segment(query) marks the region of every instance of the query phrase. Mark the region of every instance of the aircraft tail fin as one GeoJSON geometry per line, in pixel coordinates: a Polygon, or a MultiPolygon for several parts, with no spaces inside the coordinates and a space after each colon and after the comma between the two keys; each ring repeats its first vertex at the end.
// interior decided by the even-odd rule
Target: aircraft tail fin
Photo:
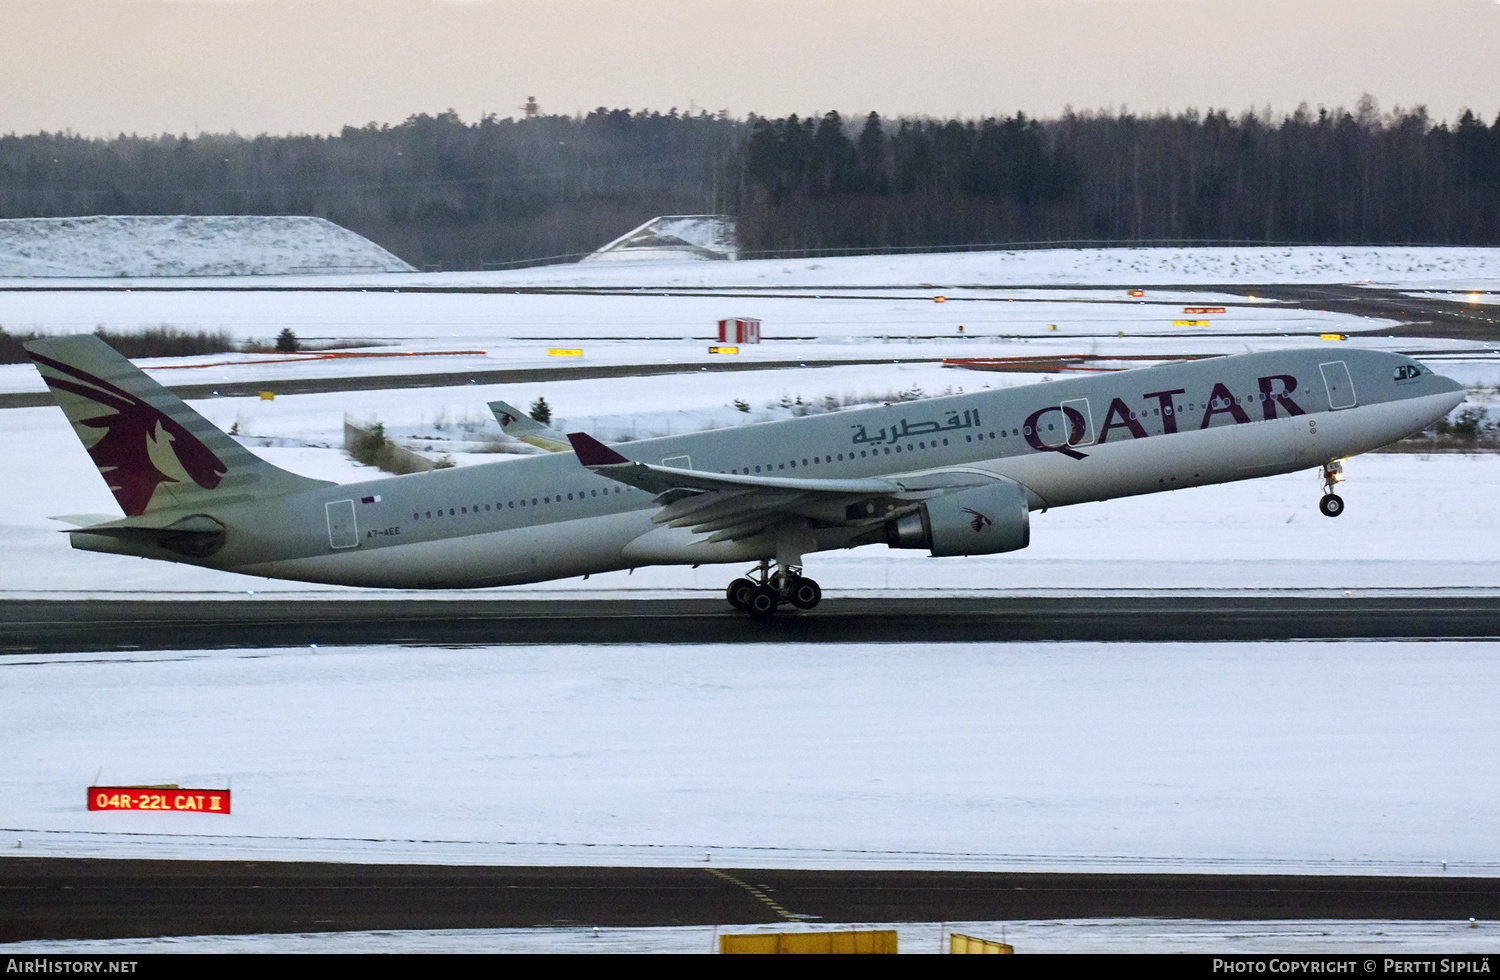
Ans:
{"type": "Polygon", "coordinates": [[[249,496],[264,496],[299,491],[330,484],[290,473],[256,457],[94,335],[33,340],[23,345],[127,516],[249,496]]]}
{"type": "Polygon", "coordinates": [[[550,452],[565,452],[573,450],[565,434],[545,426],[506,402],[497,400],[488,404],[505,434],[524,442],[550,452]]]}

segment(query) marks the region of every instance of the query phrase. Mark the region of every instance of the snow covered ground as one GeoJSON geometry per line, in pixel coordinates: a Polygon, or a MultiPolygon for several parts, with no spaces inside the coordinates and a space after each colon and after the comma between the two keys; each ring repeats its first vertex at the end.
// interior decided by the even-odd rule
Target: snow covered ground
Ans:
{"type": "Polygon", "coordinates": [[[1036,249],[709,262],[597,262],[534,267],[509,271],[302,278],[302,284],[353,284],[385,289],[415,284],[500,287],[511,285],[719,288],[732,286],[811,288],[829,286],[888,287],[1074,285],[1150,286],[1160,284],[1366,283],[1464,291],[1495,290],[1500,281],[1500,249],[1433,246],[1361,247],[1356,246],[1220,247],[1216,248],[1134,248],[1036,249]]]}
{"type": "Polygon", "coordinates": [[[9,855],[677,866],[761,866],[1497,875],[1500,866],[1500,643],[1440,641],[1177,644],[784,644],[768,646],[322,647],[315,649],[82,654],[0,660],[0,823],[9,855]],[[89,812],[83,807],[87,785],[154,784],[233,788],[232,816],[89,812]]]}
{"type": "Polygon", "coordinates": [[[62,291],[0,292],[0,323],[13,332],[79,333],[102,327],[122,332],[166,325],[190,331],[223,329],[240,339],[272,340],[287,327],[305,341],[366,340],[422,349],[489,348],[511,341],[529,341],[530,357],[542,357],[549,346],[579,346],[565,341],[609,341],[637,349],[636,357],[660,357],[658,349],[630,342],[649,339],[683,342],[669,357],[703,359],[708,343],[717,343],[717,321],[730,315],[761,318],[766,345],[742,349],[741,356],[797,356],[771,352],[808,341],[844,348],[840,356],[861,356],[847,349],[929,338],[946,341],[950,357],[969,346],[1032,337],[1086,342],[1132,334],[1171,338],[1240,332],[1297,335],[1367,330],[1390,325],[1385,321],[1257,303],[1210,316],[1183,314],[1184,306],[1230,303],[1231,298],[1184,294],[1131,300],[1123,290],[1108,301],[1037,292],[1030,298],[1014,300],[953,292],[937,304],[931,292],[888,295],[846,291],[764,296],[677,295],[656,293],[558,294],[487,292],[301,292],[258,288],[240,291],[62,291]],[[1179,320],[1208,320],[1208,327],[1173,325],[1179,320]]]}
{"type": "Polygon", "coordinates": [[[628,929],[574,927],[482,930],[384,931],[233,936],[197,936],[118,940],[38,941],[0,945],[9,955],[65,952],[78,955],[190,953],[674,953],[701,954],[717,952],[719,935],[812,931],[841,928],[896,929],[901,954],[945,954],[952,933],[1010,942],[1018,954],[1061,953],[1314,953],[1353,954],[1500,953],[1500,929],[1487,922],[1472,930],[1467,923],[1394,920],[1238,921],[1134,919],[1079,919],[1033,921],[921,923],[778,924],[761,926],[640,928],[628,929]]]}

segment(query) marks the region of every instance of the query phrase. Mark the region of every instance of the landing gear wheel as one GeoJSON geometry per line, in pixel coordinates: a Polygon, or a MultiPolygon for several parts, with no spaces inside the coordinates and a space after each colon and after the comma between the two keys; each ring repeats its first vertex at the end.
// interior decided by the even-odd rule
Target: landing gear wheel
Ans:
{"type": "Polygon", "coordinates": [[[792,605],[800,609],[807,610],[814,608],[821,601],[821,589],[817,582],[809,578],[799,577],[791,584],[789,599],[792,605]]]}
{"type": "Polygon", "coordinates": [[[1319,505],[1320,512],[1324,515],[1330,517],[1337,517],[1343,513],[1345,505],[1343,500],[1338,494],[1328,493],[1321,498],[1319,505]]]}
{"type": "Polygon", "coordinates": [[[750,607],[751,595],[758,586],[751,580],[747,578],[740,578],[731,582],[727,588],[726,593],[727,601],[735,608],[742,611],[748,611],[750,607]]]}
{"type": "Polygon", "coordinates": [[[763,619],[769,618],[774,614],[779,603],[779,597],[776,591],[768,586],[757,586],[752,591],[749,600],[748,610],[752,616],[763,619]]]}

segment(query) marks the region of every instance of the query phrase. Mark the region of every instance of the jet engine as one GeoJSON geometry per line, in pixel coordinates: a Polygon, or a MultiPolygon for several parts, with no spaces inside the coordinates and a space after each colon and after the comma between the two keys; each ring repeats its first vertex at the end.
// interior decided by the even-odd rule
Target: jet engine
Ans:
{"type": "Polygon", "coordinates": [[[929,549],[934,557],[993,554],[1026,548],[1029,542],[1029,510],[1027,493],[1018,483],[998,481],[989,485],[970,488],[924,501],[917,510],[885,525],[886,543],[893,548],[929,549]]]}

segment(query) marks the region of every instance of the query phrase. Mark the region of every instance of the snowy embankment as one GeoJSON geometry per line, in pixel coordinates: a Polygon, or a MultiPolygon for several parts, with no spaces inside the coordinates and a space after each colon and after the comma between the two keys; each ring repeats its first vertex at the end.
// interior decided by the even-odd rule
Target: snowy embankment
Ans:
{"type": "Polygon", "coordinates": [[[364,237],[321,218],[286,216],[95,216],[91,217],[0,219],[0,277],[162,277],[414,272],[414,268],[364,237]]]}

